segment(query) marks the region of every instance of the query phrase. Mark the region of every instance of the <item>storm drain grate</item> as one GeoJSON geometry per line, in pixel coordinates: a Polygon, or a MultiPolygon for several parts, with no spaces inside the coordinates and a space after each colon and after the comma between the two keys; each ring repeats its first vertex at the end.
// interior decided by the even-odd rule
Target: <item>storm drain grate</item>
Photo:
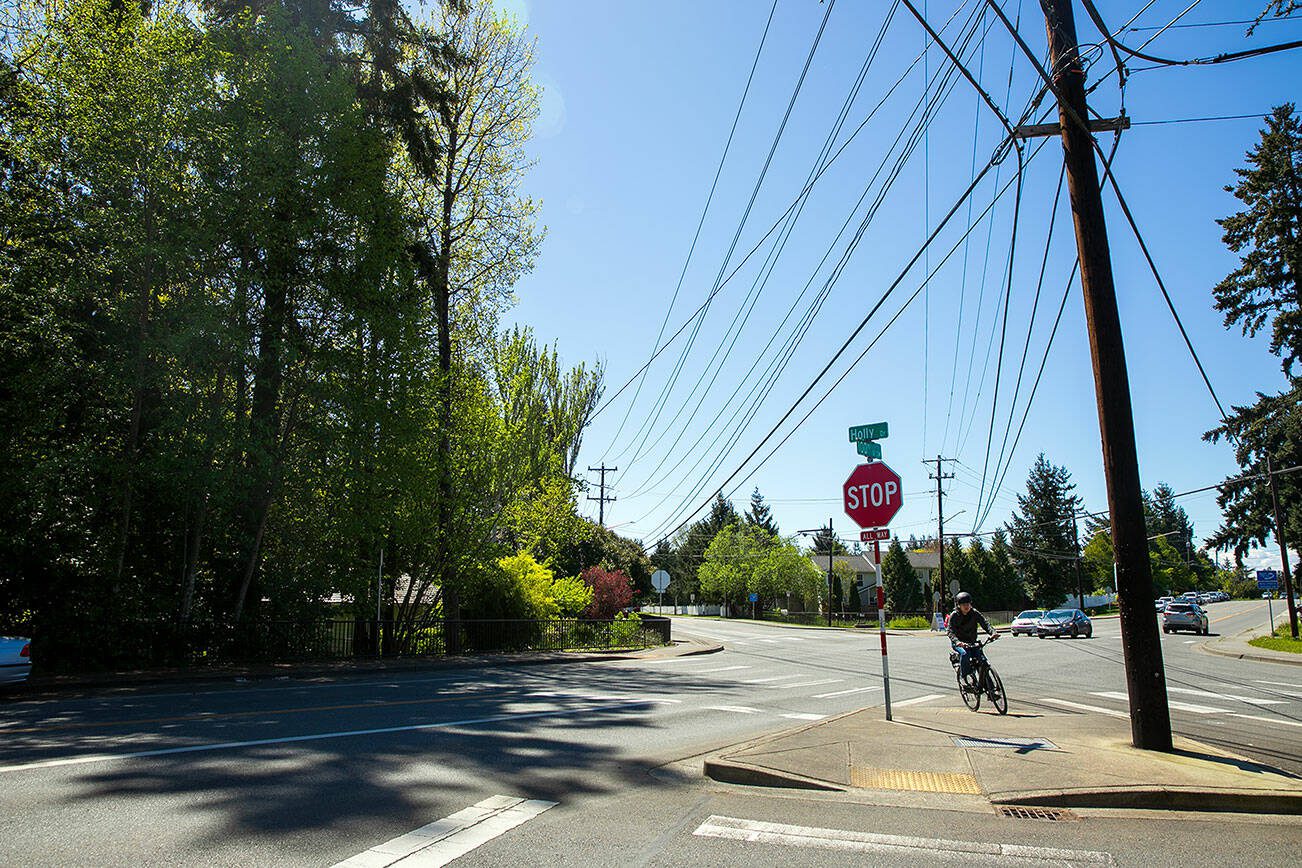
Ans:
{"type": "Polygon", "coordinates": [[[979,795],[981,791],[974,776],[970,774],[926,772],[851,766],[851,786],[858,788],[917,791],[938,793],[979,795]]]}
{"type": "Polygon", "coordinates": [[[1024,752],[1031,750],[1058,750],[1057,746],[1046,739],[1040,738],[985,738],[952,736],[952,740],[956,746],[966,748],[983,748],[1010,749],[1024,752]]]}
{"type": "Polygon", "coordinates": [[[1012,818],[1053,821],[1075,821],[1081,818],[1072,811],[1065,809],[1012,806],[998,806],[999,815],[1012,818]]]}

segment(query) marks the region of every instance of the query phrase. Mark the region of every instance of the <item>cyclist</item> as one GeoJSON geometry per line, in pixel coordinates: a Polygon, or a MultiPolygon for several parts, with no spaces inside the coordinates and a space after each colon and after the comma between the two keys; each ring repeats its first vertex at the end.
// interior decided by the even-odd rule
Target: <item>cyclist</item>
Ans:
{"type": "Polygon", "coordinates": [[[978,625],[982,628],[993,638],[997,638],[997,634],[983,615],[973,606],[971,593],[963,591],[955,595],[955,610],[947,617],[947,634],[954,650],[959,656],[960,676],[966,681],[970,680],[973,663],[984,658],[984,654],[978,643],[978,625]]]}

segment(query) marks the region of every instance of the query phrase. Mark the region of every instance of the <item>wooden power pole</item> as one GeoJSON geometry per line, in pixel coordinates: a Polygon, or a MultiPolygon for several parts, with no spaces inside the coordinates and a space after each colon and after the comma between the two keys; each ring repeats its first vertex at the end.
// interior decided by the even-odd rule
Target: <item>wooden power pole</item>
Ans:
{"type": "Polygon", "coordinates": [[[1090,342],[1117,575],[1121,627],[1134,747],[1170,752],[1172,741],[1161,647],[1155,610],[1127,371],[1098,175],[1088,121],[1083,65],[1079,56],[1071,0],[1040,0],[1045,13],[1054,90],[1058,98],[1061,137],[1080,262],[1081,282],[1090,342]]]}

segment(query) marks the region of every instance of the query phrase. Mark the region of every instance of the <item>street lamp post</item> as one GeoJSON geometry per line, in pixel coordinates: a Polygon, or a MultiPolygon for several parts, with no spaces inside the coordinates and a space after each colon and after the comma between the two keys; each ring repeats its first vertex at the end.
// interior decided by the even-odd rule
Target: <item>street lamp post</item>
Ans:
{"type": "Polygon", "coordinates": [[[827,627],[832,625],[833,577],[833,567],[834,541],[833,520],[829,517],[829,523],[826,528],[820,528],[800,530],[796,533],[801,535],[818,534],[826,530],[828,543],[828,561],[827,584],[828,590],[827,619],[827,627]]]}

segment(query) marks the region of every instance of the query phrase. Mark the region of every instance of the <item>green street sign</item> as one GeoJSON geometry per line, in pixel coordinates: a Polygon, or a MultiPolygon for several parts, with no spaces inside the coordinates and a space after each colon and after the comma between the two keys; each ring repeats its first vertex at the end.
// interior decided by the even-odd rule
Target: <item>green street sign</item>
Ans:
{"type": "Polygon", "coordinates": [[[882,459],[882,449],[879,443],[868,441],[859,441],[855,443],[859,455],[872,459],[882,459]]]}
{"type": "Polygon", "coordinates": [[[884,422],[866,425],[856,426],[849,428],[849,441],[853,442],[870,441],[888,438],[888,424],[884,422]]]}

